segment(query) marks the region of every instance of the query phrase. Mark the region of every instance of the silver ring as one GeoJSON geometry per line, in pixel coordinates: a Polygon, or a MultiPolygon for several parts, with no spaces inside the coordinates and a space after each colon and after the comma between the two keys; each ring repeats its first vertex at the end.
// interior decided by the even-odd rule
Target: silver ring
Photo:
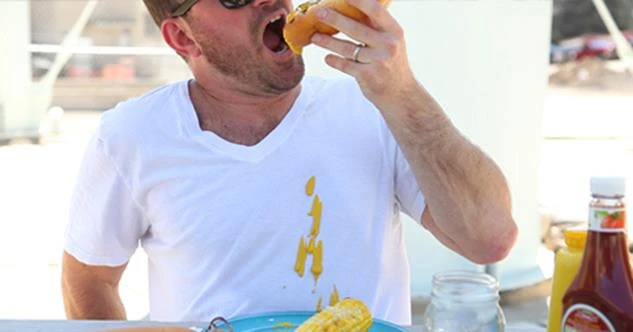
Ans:
{"type": "Polygon", "coordinates": [[[362,48],[366,46],[363,44],[358,44],[354,50],[351,59],[355,62],[359,62],[358,60],[359,54],[362,48]]]}

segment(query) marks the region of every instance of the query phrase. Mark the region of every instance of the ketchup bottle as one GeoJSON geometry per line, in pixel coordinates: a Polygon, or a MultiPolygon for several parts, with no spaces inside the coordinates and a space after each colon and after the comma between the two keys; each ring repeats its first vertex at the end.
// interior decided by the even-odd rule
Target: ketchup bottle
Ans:
{"type": "Polygon", "coordinates": [[[589,206],[589,220],[588,235],[583,259],[578,273],[563,298],[563,314],[561,332],[618,332],[633,331],[633,278],[629,261],[628,243],[626,233],[626,207],[623,200],[625,192],[625,178],[591,178],[592,199],[589,206]]]}

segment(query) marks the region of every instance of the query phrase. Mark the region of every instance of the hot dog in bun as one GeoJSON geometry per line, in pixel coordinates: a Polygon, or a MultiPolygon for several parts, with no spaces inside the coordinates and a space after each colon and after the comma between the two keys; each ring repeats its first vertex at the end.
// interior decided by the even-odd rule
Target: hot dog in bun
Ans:
{"type": "MultiPolygon", "coordinates": [[[[330,35],[337,33],[338,31],[332,27],[320,22],[316,16],[317,9],[325,7],[330,8],[348,17],[361,22],[366,22],[369,18],[358,9],[348,4],[346,0],[312,0],[301,4],[293,11],[288,16],[283,32],[284,39],[292,51],[297,54],[301,54],[303,47],[311,43],[312,36],[317,32],[330,35]]],[[[386,6],[390,0],[376,0],[386,6]]]]}

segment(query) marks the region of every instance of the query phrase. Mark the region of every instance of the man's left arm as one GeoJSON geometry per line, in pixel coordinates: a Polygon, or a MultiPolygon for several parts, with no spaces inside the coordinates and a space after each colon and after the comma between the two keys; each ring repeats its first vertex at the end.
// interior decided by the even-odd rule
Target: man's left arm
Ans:
{"type": "Polygon", "coordinates": [[[409,163],[417,181],[425,195],[427,205],[421,221],[441,242],[462,255],[477,263],[484,264],[498,261],[504,258],[514,244],[517,236],[517,228],[511,216],[511,198],[505,178],[497,165],[477,147],[460,134],[431,96],[419,85],[396,103],[381,109],[386,121],[409,163]]]}
{"type": "Polygon", "coordinates": [[[511,214],[511,198],[506,181],[499,167],[476,146],[464,137],[454,126],[435,100],[414,77],[407,58],[404,32],[399,24],[384,7],[374,0],[347,0],[371,18],[370,25],[361,24],[331,10],[324,11],[319,19],[365,45],[357,54],[357,61],[351,60],[357,45],[347,40],[318,34],[312,39],[315,44],[334,52],[326,57],[326,62],[331,66],[356,78],[364,94],[379,109],[408,161],[420,187],[425,194],[427,205],[421,222],[445,245],[476,263],[484,264],[499,261],[507,255],[516,240],[517,228],[511,214]]]}

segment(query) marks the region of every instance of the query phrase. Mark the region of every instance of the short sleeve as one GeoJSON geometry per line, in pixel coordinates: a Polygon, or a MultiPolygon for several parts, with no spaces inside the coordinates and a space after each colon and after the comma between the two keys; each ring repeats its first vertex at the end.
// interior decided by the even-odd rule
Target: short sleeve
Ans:
{"type": "Polygon", "coordinates": [[[135,202],[130,190],[116,165],[111,157],[107,155],[104,142],[96,135],[90,141],[87,148],[80,168],[71,200],[68,223],[65,234],[65,250],[81,262],[90,265],[119,266],[125,264],[136,250],[140,239],[147,229],[140,207],[135,202]]]}
{"type": "Polygon", "coordinates": [[[396,147],[395,166],[395,190],[396,198],[403,212],[409,216],[417,222],[421,222],[421,218],[426,204],[424,195],[421,190],[407,160],[399,147],[396,147]]]}

